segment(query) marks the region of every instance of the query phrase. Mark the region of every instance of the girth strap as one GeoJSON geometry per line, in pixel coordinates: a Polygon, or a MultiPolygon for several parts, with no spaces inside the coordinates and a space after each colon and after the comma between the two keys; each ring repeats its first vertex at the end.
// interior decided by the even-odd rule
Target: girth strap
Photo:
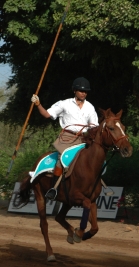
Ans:
{"type": "Polygon", "coordinates": [[[66,198],[67,202],[69,202],[69,197],[68,190],[66,184],[67,179],[65,179],[65,173],[62,178],[63,185],[64,189],[64,191],[66,198]]]}

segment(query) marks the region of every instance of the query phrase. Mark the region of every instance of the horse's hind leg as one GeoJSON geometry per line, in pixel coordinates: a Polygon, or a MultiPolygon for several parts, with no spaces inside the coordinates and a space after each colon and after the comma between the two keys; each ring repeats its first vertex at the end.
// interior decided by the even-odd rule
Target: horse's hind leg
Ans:
{"type": "Polygon", "coordinates": [[[67,204],[65,204],[63,203],[62,207],[59,213],[56,215],[55,219],[60,225],[66,229],[68,233],[67,240],[70,244],[74,244],[73,237],[74,229],[65,219],[67,213],[71,208],[72,207],[67,204]]]}
{"type": "Polygon", "coordinates": [[[91,205],[89,216],[89,221],[91,225],[91,227],[89,231],[85,232],[82,238],[82,240],[86,240],[94,236],[98,231],[97,215],[97,206],[95,202],[94,201],[91,205]]]}
{"type": "Polygon", "coordinates": [[[48,234],[48,223],[46,219],[46,200],[44,194],[41,189],[39,182],[38,184],[34,185],[33,188],[35,195],[36,198],[38,211],[40,219],[40,226],[42,234],[43,234],[46,246],[46,252],[48,256],[47,257],[47,261],[56,261],[56,259],[53,253],[52,247],[51,247],[48,234]]]}

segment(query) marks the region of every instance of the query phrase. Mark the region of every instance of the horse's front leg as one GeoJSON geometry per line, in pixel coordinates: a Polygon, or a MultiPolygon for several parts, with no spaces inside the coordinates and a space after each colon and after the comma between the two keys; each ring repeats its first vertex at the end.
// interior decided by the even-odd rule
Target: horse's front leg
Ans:
{"type": "Polygon", "coordinates": [[[80,224],[80,227],[76,228],[74,232],[73,238],[75,242],[80,243],[83,237],[85,230],[87,226],[89,215],[91,207],[91,203],[90,199],[86,198],[82,193],[77,193],[76,191],[76,200],[78,204],[78,200],[80,201],[82,200],[83,212],[80,224]]]}
{"type": "Polygon", "coordinates": [[[90,209],[86,207],[84,207],[82,216],[80,224],[80,227],[75,229],[75,232],[73,237],[75,242],[81,242],[81,240],[85,240],[89,239],[95,235],[98,231],[97,216],[97,206],[95,202],[94,202],[92,203],[91,204],[90,209]],[[88,220],[90,221],[91,227],[89,231],[85,232],[85,228],[86,230],[88,220]]]}
{"type": "Polygon", "coordinates": [[[35,185],[34,184],[33,189],[34,191],[37,204],[38,212],[40,219],[40,226],[42,234],[43,234],[46,247],[47,259],[47,261],[56,261],[56,259],[53,253],[52,247],[51,247],[48,234],[48,223],[46,219],[46,199],[42,191],[39,183],[35,185]]]}
{"type": "Polygon", "coordinates": [[[56,215],[55,219],[60,225],[66,229],[68,233],[67,240],[70,244],[74,244],[73,238],[74,230],[74,229],[65,219],[67,213],[71,208],[72,207],[67,204],[63,203],[62,207],[57,215],[56,215]]]}
{"type": "Polygon", "coordinates": [[[97,207],[96,202],[94,202],[91,204],[89,216],[89,221],[91,225],[91,226],[90,230],[84,233],[82,239],[82,240],[86,240],[94,236],[98,231],[99,230],[97,220],[97,207]]]}

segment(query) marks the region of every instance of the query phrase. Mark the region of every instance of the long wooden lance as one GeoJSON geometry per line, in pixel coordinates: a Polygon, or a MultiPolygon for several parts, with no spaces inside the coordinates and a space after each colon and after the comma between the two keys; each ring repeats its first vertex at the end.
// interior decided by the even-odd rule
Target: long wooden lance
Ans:
{"type": "MultiPolygon", "coordinates": [[[[68,10],[70,6],[70,1],[68,1],[68,3],[66,7],[62,18],[58,29],[56,35],[51,49],[48,57],[42,74],[37,88],[35,94],[38,95],[40,89],[45,75],[51,58],[55,47],[61,30],[63,25],[63,23],[67,14],[68,10]]],[[[25,121],[24,125],[23,125],[21,133],[14,152],[12,156],[12,159],[10,163],[7,171],[6,178],[8,178],[8,176],[12,168],[15,157],[16,159],[17,152],[20,146],[24,133],[28,123],[30,117],[34,106],[34,103],[31,103],[31,105],[25,121]]]]}

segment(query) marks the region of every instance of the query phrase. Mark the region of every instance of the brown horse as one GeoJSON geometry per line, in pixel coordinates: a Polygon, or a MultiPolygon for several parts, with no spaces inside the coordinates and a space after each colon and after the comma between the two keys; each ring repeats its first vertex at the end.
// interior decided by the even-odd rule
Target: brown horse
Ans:
{"type": "MultiPolygon", "coordinates": [[[[125,133],[125,128],[120,120],[122,114],[122,110],[115,115],[110,109],[105,110],[101,110],[103,115],[103,119],[98,127],[95,139],[92,139],[93,133],[92,135],[93,130],[90,128],[88,131],[88,139],[92,142],[88,147],[81,150],[70,177],[66,178],[59,186],[59,187],[56,199],[63,203],[62,208],[55,218],[56,221],[67,230],[68,234],[67,240],[69,243],[80,242],[81,240],[85,240],[95,235],[98,231],[97,218],[97,211],[96,200],[100,194],[102,185],[101,184],[100,174],[102,169],[102,166],[106,158],[107,151],[111,148],[113,148],[120,152],[122,157],[130,157],[132,154],[132,147],[129,142],[127,135],[125,133]],[[74,229],[65,219],[67,213],[71,208],[73,206],[83,206],[83,214],[79,228],[74,229]],[[88,219],[91,225],[90,231],[85,233],[85,230],[88,219]]],[[[28,201],[31,187],[33,189],[35,194],[39,216],[40,216],[40,227],[45,240],[47,257],[48,261],[56,261],[48,236],[48,223],[46,219],[46,199],[45,195],[51,186],[51,179],[46,173],[42,173],[34,180],[32,184],[30,182],[30,177],[28,174],[21,184],[20,188],[19,197],[22,202],[28,201]]],[[[38,163],[46,154],[44,154],[37,160],[32,169],[34,171],[38,163]]]]}

